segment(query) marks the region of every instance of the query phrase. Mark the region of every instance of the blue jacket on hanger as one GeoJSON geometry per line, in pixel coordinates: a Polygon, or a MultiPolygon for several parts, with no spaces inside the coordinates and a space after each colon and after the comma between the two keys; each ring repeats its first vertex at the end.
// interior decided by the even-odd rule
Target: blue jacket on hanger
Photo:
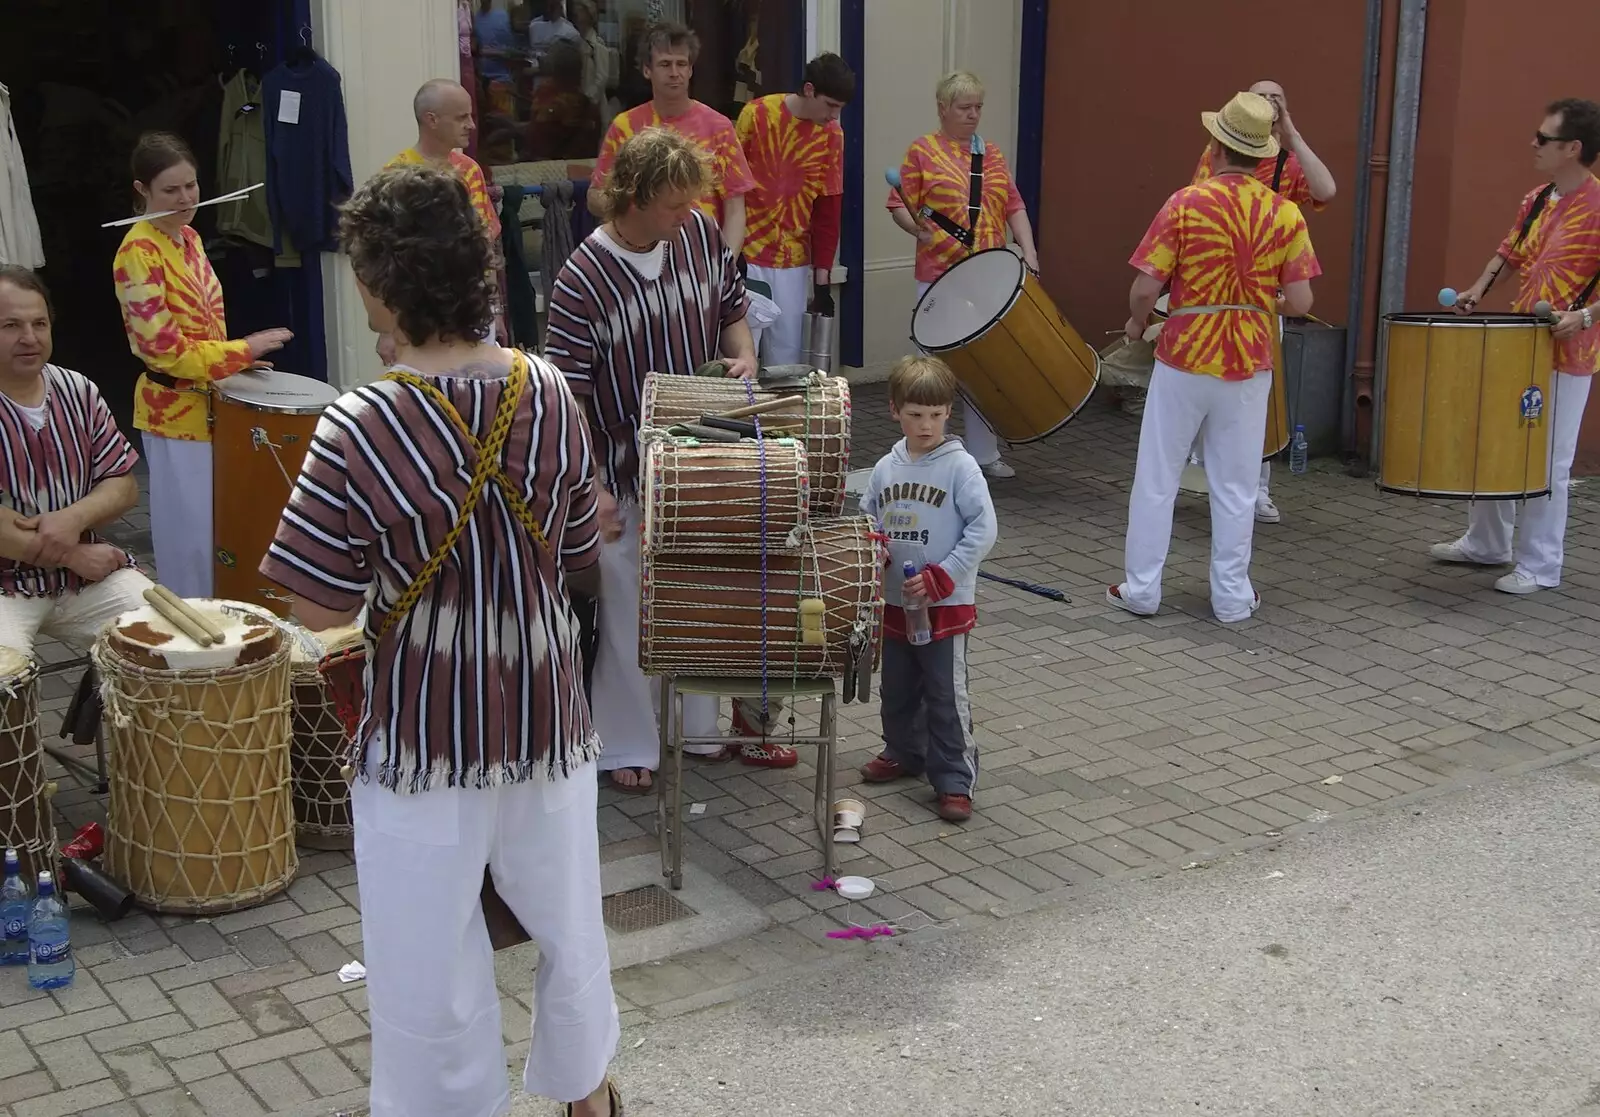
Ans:
{"type": "Polygon", "coordinates": [[[340,74],[325,60],[307,51],[304,57],[278,65],[263,78],[262,91],[268,166],[266,192],[274,229],[274,250],[283,251],[286,236],[294,249],[305,253],[337,250],[338,206],[350,196],[354,187],[348,147],[348,132],[340,74]]]}

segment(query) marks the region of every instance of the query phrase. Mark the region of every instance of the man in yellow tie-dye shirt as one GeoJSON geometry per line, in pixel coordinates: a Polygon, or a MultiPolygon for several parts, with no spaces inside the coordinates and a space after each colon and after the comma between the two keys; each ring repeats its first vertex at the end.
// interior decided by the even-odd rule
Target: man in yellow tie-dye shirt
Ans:
{"type": "Polygon", "coordinates": [[[605,134],[586,198],[591,213],[603,220],[608,216],[601,210],[603,188],[622,142],[647,127],[664,127],[691,139],[708,156],[712,182],[698,204],[703,212],[720,226],[724,242],[738,258],[745,240],[746,222],[745,197],[755,183],[731,121],[710,107],[689,97],[689,87],[699,50],[698,36],[679,24],[665,24],[654,27],[642,40],[640,65],[652,88],[652,100],[616,116],[605,134]]]}
{"type": "Polygon", "coordinates": [[[1162,289],[1171,283],[1169,316],[1162,329],[1142,425],[1125,548],[1125,582],[1107,589],[1107,603],[1143,617],[1157,612],[1179,480],[1192,443],[1203,425],[1204,459],[1212,513],[1211,599],[1214,616],[1225,624],[1249,619],[1261,603],[1248,578],[1259,476],[1259,452],[1273,367],[1273,336],[1279,315],[1305,315],[1312,305],[1311,279],[1321,273],[1299,208],[1253,177],[1259,161],[1277,155],[1273,104],[1261,94],[1238,93],[1219,113],[1202,113],[1202,123],[1211,134],[1214,177],[1173,193],[1156,217],[1130,262],[1140,272],[1130,291],[1129,339],[1142,337],[1162,289]]]}
{"type": "Polygon", "coordinates": [[[800,330],[807,303],[809,270],[823,305],[831,311],[830,278],[838,243],[843,189],[844,137],[837,118],[856,92],[855,74],[839,55],[825,52],[808,63],[800,92],[765,96],[749,103],[740,114],[736,129],[755,184],[746,197],[746,236],[743,249],[750,279],[767,284],[780,310],[779,318],[766,332],[768,364],[798,363],[804,345],[800,330]]]}

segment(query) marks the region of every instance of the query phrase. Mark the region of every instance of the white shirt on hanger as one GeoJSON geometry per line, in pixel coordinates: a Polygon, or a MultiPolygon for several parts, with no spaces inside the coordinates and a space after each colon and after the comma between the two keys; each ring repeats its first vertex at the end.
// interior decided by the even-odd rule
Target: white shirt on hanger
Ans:
{"type": "Polygon", "coordinates": [[[32,198],[25,161],[12,118],[9,89],[0,83],[0,265],[14,264],[36,269],[44,267],[45,259],[40,230],[32,198]]]}

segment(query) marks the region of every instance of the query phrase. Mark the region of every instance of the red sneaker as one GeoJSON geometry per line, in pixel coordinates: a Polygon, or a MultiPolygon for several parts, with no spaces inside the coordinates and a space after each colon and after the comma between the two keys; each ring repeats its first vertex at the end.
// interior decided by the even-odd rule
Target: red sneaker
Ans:
{"type": "Polygon", "coordinates": [[[965,822],[971,819],[973,811],[973,804],[970,796],[955,794],[943,794],[938,797],[937,813],[943,820],[951,822],[965,822]]]}
{"type": "Polygon", "coordinates": [[[739,704],[735,702],[732,707],[730,735],[737,738],[761,738],[760,742],[748,741],[740,745],[740,760],[748,766],[780,769],[792,768],[798,764],[798,754],[796,750],[770,740],[762,730],[753,726],[747,721],[739,704]]]}
{"type": "Polygon", "coordinates": [[[867,783],[886,783],[915,775],[903,765],[884,754],[880,754],[861,768],[859,773],[867,783]]]}

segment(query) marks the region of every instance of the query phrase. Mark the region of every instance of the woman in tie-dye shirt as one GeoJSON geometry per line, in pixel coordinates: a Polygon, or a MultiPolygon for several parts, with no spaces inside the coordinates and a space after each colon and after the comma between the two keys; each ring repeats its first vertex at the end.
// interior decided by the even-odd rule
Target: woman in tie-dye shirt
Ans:
{"type": "MultiPolygon", "coordinates": [[[[976,137],[985,97],[983,84],[973,74],[961,70],[944,76],[935,89],[941,129],[912,143],[900,168],[901,188],[889,192],[887,207],[898,226],[918,239],[915,273],[918,297],[949,268],[972,253],[1005,245],[1008,228],[1028,267],[1037,273],[1039,267],[1031,224],[1004,157],[994,143],[976,137]],[[982,183],[975,223],[970,221],[972,153],[982,144],[982,183]],[[926,206],[963,229],[971,228],[971,244],[965,244],[936,222],[906,209],[907,203],[917,211],[926,206]]],[[[965,445],[990,478],[1015,477],[1014,470],[1002,460],[998,438],[971,403],[963,401],[965,445]]]]}
{"type": "Polygon", "coordinates": [[[130,227],[113,261],[115,285],[132,351],[146,367],[136,386],[135,427],[141,431],[150,474],[151,530],[159,580],[179,596],[202,597],[212,593],[212,472],[208,407],[209,383],[250,368],[291,338],[289,330],[271,329],[236,340],[228,340],[221,287],[191,223],[199,197],[195,158],[181,138],[165,133],[147,133],[138,140],[130,162],[139,212],[152,214],[130,227]]]}

